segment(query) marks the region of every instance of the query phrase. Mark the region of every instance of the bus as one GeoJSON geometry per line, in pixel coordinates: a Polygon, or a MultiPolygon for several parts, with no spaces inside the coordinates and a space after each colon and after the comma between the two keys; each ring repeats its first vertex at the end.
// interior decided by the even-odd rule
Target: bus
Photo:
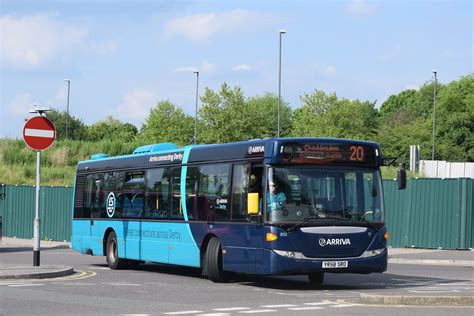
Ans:
{"type": "MultiPolygon", "coordinates": [[[[384,221],[383,191],[380,168],[384,163],[379,145],[373,142],[326,138],[270,138],[224,144],[194,145],[181,148],[172,143],[165,143],[141,146],[129,155],[109,157],[105,154],[93,155],[90,160],[78,162],[75,182],[71,243],[72,248],[84,254],[106,257],[106,262],[111,269],[133,267],[145,262],[150,262],[201,268],[202,274],[215,282],[226,282],[232,273],[259,275],[307,275],[311,284],[322,284],[325,273],[363,273],[384,272],[387,268],[387,233],[384,221]]],[[[404,170],[399,172],[399,188],[403,188],[406,175],[404,170]]]]}

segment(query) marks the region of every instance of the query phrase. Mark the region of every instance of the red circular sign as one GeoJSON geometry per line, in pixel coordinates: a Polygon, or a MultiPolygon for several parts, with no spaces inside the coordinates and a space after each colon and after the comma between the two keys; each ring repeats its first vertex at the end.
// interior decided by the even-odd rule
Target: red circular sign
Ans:
{"type": "Polygon", "coordinates": [[[49,148],[52,144],[56,136],[56,132],[54,124],[46,117],[42,116],[37,116],[28,120],[25,124],[23,130],[23,137],[26,144],[32,149],[39,151],[49,148]]]}

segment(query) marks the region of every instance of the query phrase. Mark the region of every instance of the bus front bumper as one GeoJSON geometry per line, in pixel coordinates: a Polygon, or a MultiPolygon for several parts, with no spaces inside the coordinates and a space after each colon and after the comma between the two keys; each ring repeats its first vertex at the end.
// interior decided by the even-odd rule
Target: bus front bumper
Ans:
{"type": "Polygon", "coordinates": [[[293,253],[285,251],[281,251],[268,249],[264,249],[264,265],[259,268],[261,274],[272,275],[305,274],[313,272],[344,273],[357,273],[364,274],[376,272],[384,272],[387,268],[387,248],[382,249],[367,251],[362,255],[358,257],[348,258],[310,258],[298,256],[298,253],[293,253]]]}

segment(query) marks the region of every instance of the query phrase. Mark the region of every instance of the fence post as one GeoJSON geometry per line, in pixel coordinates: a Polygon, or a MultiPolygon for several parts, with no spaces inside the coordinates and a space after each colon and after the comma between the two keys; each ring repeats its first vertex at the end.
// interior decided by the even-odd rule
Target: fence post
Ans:
{"type": "Polygon", "coordinates": [[[461,186],[460,192],[461,206],[460,227],[460,239],[459,248],[464,249],[466,249],[466,237],[467,215],[467,208],[468,190],[467,179],[458,179],[459,182],[460,180],[460,188],[461,186]]]}

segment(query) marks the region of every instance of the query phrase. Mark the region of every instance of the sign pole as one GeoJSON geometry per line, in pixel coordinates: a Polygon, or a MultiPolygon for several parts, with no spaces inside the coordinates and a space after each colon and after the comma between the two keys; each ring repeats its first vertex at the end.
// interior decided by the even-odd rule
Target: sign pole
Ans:
{"type": "Polygon", "coordinates": [[[41,156],[41,152],[39,149],[37,152],[37,159],[36,182],[36,204],[35,208],[34,231],[34,238],[33,259],[33,266],[40,266],[40,221],[39,217],[40,197],[40,184],[41,156]]]}
{"type": "Polygon", "coordinates": [[[53,123],[44,115],[45,112],[50,111],[49,109],[39,108],[37,106],[29,113],[37,113],[39,115],[28,120],[23,127],[23,138],[27,146],[36,151],[37,155],[36,182],[36,200],[35,207],[34,230],[33,235],[34,239],[33,252],[33,266],[40,266],[40,239],[41,235],[39,214],[40,202],[40,186],[41,164],[41,151],[50,147],[53,143],[56,136],[56,130],[53,123]]]}

